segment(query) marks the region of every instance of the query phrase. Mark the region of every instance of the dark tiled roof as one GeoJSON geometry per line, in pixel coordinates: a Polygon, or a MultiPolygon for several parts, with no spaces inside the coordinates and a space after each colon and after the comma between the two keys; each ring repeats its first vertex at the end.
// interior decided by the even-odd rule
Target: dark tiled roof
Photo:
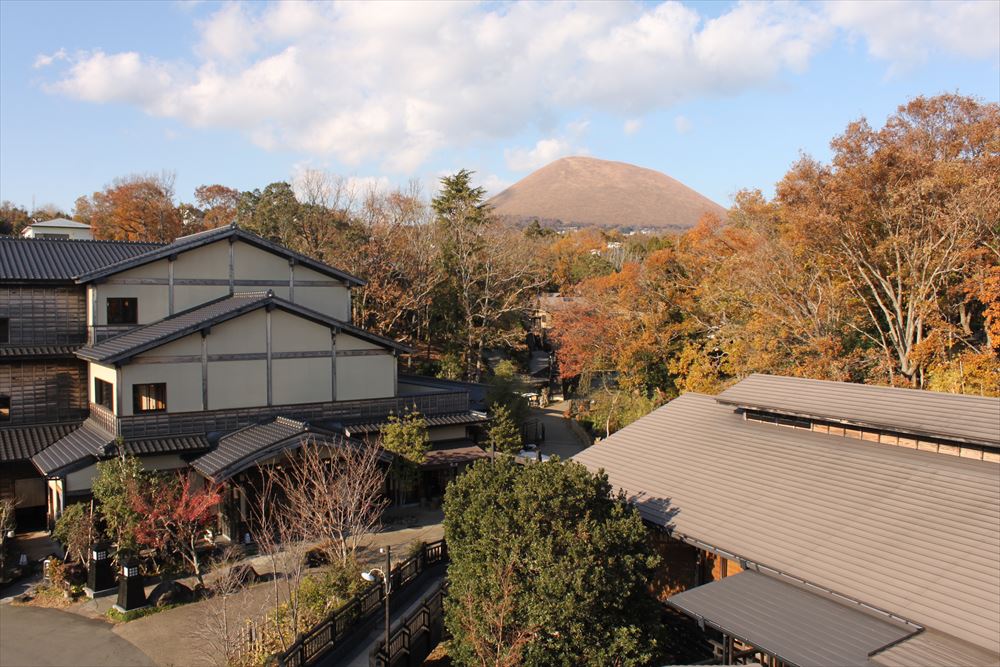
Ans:
{"type": "Polygon", "coordinates": [[[95,345],[82,348],[76,353],[82,358],[93,361],[104,362],[114,362],[153,348],[194,332],[207,326],[253,310],[265,304],[269,298],[267,292],[246,292],[219,299],[145,326],[139,327],[105,340],[95,345]]]}
{"type": "Polygon", "coordinates": [[[594,471],[604,469],[613,488],[622,490],[646,520],[670,530],[674,536],[779,571],[994,651],[1000,649],[1000,492],[1000,466],[995,463],[747,421],[713,397],[688,392],[572,458],[594,471]]]}
{"type": "Polygon", "coordinates": [[[204,435],[195,434],[135,440],[126,442],[123,447],[130,454],[138,456],[145,455],[180,453],[204,451],[210,448],[210,444],[204,435]]]}
{"type": "Polygon", "coordinates": [[[49,476],[88,464],[104,453],[105,449],[115,441],[115,436],[88,419],[79,427],[32,457],[32,461],[43,475],[49,476]]]}
{"type": "Polygon", "coordinates": [[[322,274],[359,286],[364,285],[365,281],[345,272],[291,250],[241,229],[234,224],[178,238],[172,243],[141,256],[123,260],[112,264],[98,266],[78,278],[80,282],[85,282],[109,275],[228,238],[235,238],[269,252],[285,257],[322,274]]]}
{"type": "MultiPolygon", "coordinates": [[[[439,415],[423,416],[428,427],[474,424],[488,422],[489,418],[486,414],[474,411],[463,412],[439,415]]],[[[348,435],[367,434],[380,431],[390,421],[386,419],[382,421],[345,425],[344,428],[348,435]]]]}
{"type": "Polygon", "coordinates": [[[200,330],[268,305],[273,306],[385,347],[406,351],[410,349],[391,340],[365,331],[344,322],[275,296],[269,292],[247,292],[225,297],[108,339],[96,345],[82,348],[76,353],[81,358],[102,363],[116,363],[200,330]]]}
{"type": "Polygon", "coordinates": [[[31,459],[35,455],[56,441],[78,428],[79,422],[63,424],[49,424],[0,428],[0,462],[11,462],[31,459]]]}
{"type": "Polygon", "coordinates": [[[162,244],[129,242],[50,239],[30,239],[10,237],[0,237],[0,280],[51,281],[68,282],[83,274],[161,247],[162,244]]]}
{"type": "Polygon", "coordinates": [[[745,571],[707,584],[690,589],[668,598],[667,603],[716,628],[799,667],[870,667],[868,655],[918,632],[920,627],[869,613],[852,604],[839,602],[777,578],[753,571],[745,571]]]}
{"type": "Polygon", "coordinates": [[[83,346],[81,345],[58,345],[36,346],[6,345],[0,345],[0,359],[11,360],[30,359],[42,357],[50,358],[59,357],[64,357],[73,358],[76,350],[83,346]]]}
{"type": "Polygon", "coordinates": [[[734,406],[847,424],[920,436],[933,437],[1000,447],[1000,399],[923,390],[895,388],[758,374],[754,374],[718,395],[719,402],[734,406]]]}
{"type": "Polygon", "coordinates": [[[192,461],[191,465],[202,474],[218,482],[223,480],[253,465],[259,460],[270,456],[283,449],[297,447],[305,437],[314,437],[330,444],[355,444],[344,436],[321,430],[317,430],[305,422],[279,417],[271,422],[252,426],[241,429],[222,437],[215,449],[192,461]]]}

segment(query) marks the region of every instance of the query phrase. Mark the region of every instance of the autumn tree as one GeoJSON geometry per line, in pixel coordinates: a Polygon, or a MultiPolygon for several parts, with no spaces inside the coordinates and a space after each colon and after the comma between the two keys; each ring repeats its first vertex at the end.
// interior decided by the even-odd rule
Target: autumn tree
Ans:
{"type": "Polygon", "coordinates": [[[174,204],[174,174],[165,172],[161,174],[136,174],[117,179],[100,191],[77,199],[74,214],[75,219],[91,225],[94,237],[98,239],[169,242],[181,234],[181,218],[174,204]]]}
{"type": "Polygon", "coordinates": [[[195,201],[201,213],[201,228],[206,229],[212,229],[235,222],[237,209],[240,198],[240,191],[220,184],[200,185],[195,190],[195,201]]]}
{"type": "Polygon", "coordinates": [[[0,203],[0,235],[19,235],[22,229],[33,222],[28,212],[23,206],[19,206],[9,201],[5,200],[0,203]]]}
{"type": "Polygon", "coordinates": [[[219,489],[209,485],[196,490],[192,483],[194,475],[178,473],[175,477],[163,476],[152,477],[143,485],[133,483],[129,490],[128,499],[139,518],[135,533],[139,544],[155,549],[164,554],[177,556],[190,567],[200,584],[204,586],[203,574],[198,550],[204,538],[205,532],[216,516],[216,509],[221,499],[219,489]]]}

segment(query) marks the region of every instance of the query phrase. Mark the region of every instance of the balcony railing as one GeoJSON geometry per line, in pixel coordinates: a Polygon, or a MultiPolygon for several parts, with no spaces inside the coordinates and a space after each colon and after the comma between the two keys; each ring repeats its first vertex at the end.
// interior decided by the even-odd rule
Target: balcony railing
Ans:
{"type": "Polygon", "coordinates": [[[129,438],[153,437],[195,433],[227,432],[258,423],[272,417],[282,416],[311,422],[352,420],[374,421],[408,410],[415,410],[425,415],[432,415],[468,411],[470,398],[465,390],[411,395],[387,398],[286,405],[130,416],[117,416],[105,407],[91,403],[91,418],[114,435],[129,438]]]}

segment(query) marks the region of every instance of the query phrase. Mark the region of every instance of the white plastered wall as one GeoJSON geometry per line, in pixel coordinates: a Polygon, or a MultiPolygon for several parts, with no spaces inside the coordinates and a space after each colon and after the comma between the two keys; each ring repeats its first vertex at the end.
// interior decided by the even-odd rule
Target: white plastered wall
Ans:
{"type": "Polygon", "coordinates": [[[119,389],[117,385],[117,374],[116,369],[94,363],[89,363],[88,394],[90,403],[96,403],[95,388],[95,379],[100,379],[109,383],[113,386],[113,400],[112,405],[116,407],[119,389]]]}
{"type": "Polygon", "coordinates": [[[337,356],[337,400],[353,400],[390,397],[395,395],[396,373],[396,358],[392,353],[374,344],[341,332],[337,337],[337,348],[338,354],[343,351],[366,350],[384,351],[385,354],[353,356],[337,356]]]}
{"type": "Polygon", "coordinates": [[[434,442],[451,440],[468,439],[467,427],[464,425],[451,425],[445,426],[429,427],[428,432],[430,440],[434,442]]]}
{"type": "MultiPolygon", "coordinates": [[[[188,464],[177,454],[164,454],[162,455],[146,456],[138,457],[144,471],[167,471],[188,468],[188,464]]],[[[92,464],[82,469],[66,474],[65,491],[69,493],[77,493],[90,491],[93,481],[97,474],[97,464],[92,464]]]]}
{"type": "MultiPolygon", "coordinates": [[[[332,381],[330,356],[294,359],[272,359],[272,399],[274,404],[289,404],[332,401],[332,381]]],[[[330,353],[332,342],[331,330],[327,326],[275,309],[272,313],[272,353],[321,352],[330,353]]]]}

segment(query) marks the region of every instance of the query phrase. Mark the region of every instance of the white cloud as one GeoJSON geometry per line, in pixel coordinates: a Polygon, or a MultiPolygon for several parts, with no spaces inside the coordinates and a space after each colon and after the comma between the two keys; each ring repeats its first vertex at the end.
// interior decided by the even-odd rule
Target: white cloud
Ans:
{"type": "Polygon", "coordinates": [[[685,134],[689,132],[693,129],[693,123],[686,117],[682,115],[677,115],[674,119],[674,124],[676,131],[680,134],[685,134]]]}
{"type": "Polygon", "coordinates": [[[504,151],[505,160],[508,168],[514,171],[531,171],[543,166],[561,157],[573,154],[576,152],[573,146],[568,140],[560,138],[549,138],[540,140],[531,148],[508,149],[504,151]]]}
{"type": "Polygon", "coordinates": [[[482,187],[486,190],[488,196],[493,196],[501,192],[510,186],[513,182],[491,173],[478,178],[478,185],[482,187]]]}
{"type": "Polygon", "coordinates": [[[905,2],[901,0],[875,2],[844,0],[825,4],[825,9],[830,23],[845,30],[854,38],[864,38],[871,56],[890,62],[893,71],[910,67],[928,60],[932,54],[941,52],[969,58],[995,58],[1000,52],[1000,2],[986,0],[905,2]]]}
{"type": "Polygon", "coordinates": [[[625,134],[630,136],[635,134],[641,129],[642,125],[642,120],[637,118],[632,118],[625,121],[623,125],[623,130],[625,134]]]}
{"type": "MultiPolygon", "coordinates": [[[[695,97],[729,95],[776,84],[787,72],[800,72],[841,30],[866,40],[872,54],[890,61],[918,59],[936,50],[980,58],[996,52],[997,2],[893,5],[888,6],[739,3],[710,20],[676,1],[651,6],[630,3],[332,3],[224,4],[196,26],[201,36],[190,58],[166,62],[138,52],[107,53],[99,50],[68,56],[48,90],[95,103],[121,102],[191,126],[234,128],[263,148],[290,150],[353,165],[375,162],[391,173],[414,173],[438,150],[515,136],[534,129],[550,135],[532,147],[512,150],[509,160],[523,166],[576,149],[572,136],[551,136],[551,130],[568,113],[603,113],[633,119],[695,97]]],[[[57,57],[41,55],[37,66],[53,65],[57,57]]]]}
{"type": "Polygon", "coordinates": [[[34,69],[46,67],[57,61],[66,60],[68,55],[65,49],[61,48],[52,54],[38,54],[33,64],[34,69]]]}

